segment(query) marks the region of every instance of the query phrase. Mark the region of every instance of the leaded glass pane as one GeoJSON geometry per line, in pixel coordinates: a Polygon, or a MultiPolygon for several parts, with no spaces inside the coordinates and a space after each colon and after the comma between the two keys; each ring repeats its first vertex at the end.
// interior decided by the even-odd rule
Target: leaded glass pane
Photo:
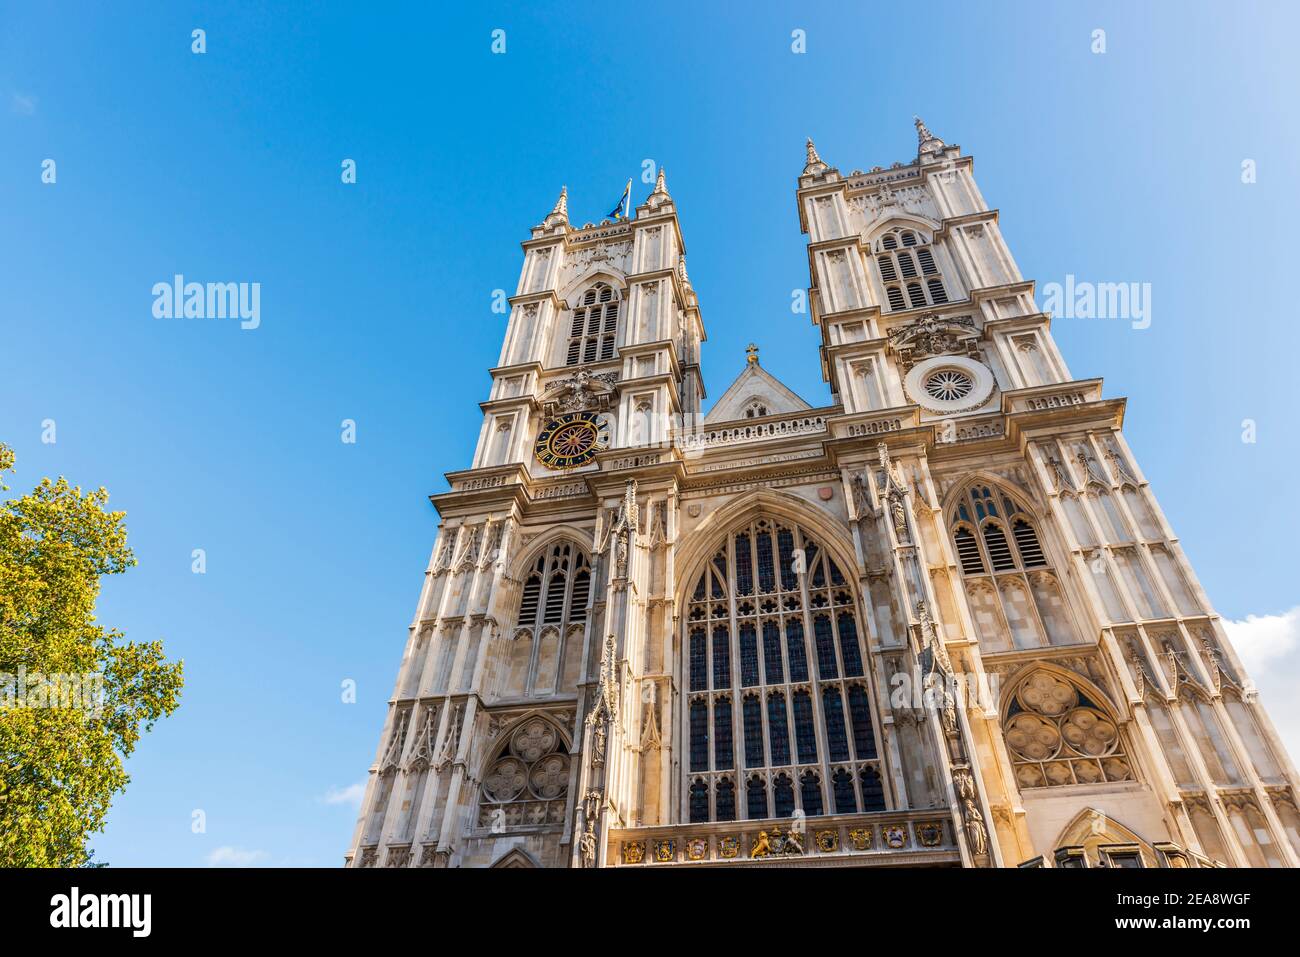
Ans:
{"type": "Polygon", "coordinates": [[[746,621],[739,626],[739,644],[742,687],[751,687],[759,684],[759,665],[756,630],[753,621],[746,621]]]}
{"type": "Polygon", "coordinates": [[[787,653],[790,671],[790,681],[797,682],[808,680],[808,672],[802,624],[801,619],[791,618],[786,620],[787,653]]]}
{"type": "Polygon", "coordinates": [[[730,778],[723,778],[718,783],[715,799],[716,811],[716,821],[727,821],[734,820],[736,816],[735,797],[735,784],[730,778]]]}
{"type": "Polygon", "coordinates": [[[690,706],[690,729],[691,771],[708,771],[708,712],[707,705],[703,700],[692,702],[690,706]]]}
{"type": "Polygon", "coordinates": [[[832,679],[838,677],[838,671],[830,619],[828,615],[818,615],[814,620],[814,633],[817,656],[819,678],[823,680],[832,679]]]}
{"type": "Polygon", "coordinates": [[[767,798],[765,782],[758,775],[749,779],[746,786],[746,810],[748,819],[761,819],[767,817],[767,798]]]}
{"type": "Polygon", "coordinates": [[[815,772],[807,771],[801,777],[801,795],[804,813],[808,816],[818,816],[824,813],[822,794],[820,781],[815,772]]]}
{"type": "Polygon", "coordinates": [[[777,766],[788,764],[790,760],[790,747],[785,695],[774,692],[768,699],[769,748],[772,762],[777,766]]]}
{"type": "Polygon", "coordinates": [[[837,617],[841,653],[846,677],[855,677],[863,675],[863,667],[854,617],[851,613],[843,612],[837,617]]]}
{"type": "Polygon", "coordinates": [[[729,638],[727,626],[716,626],[713,631],[713,689],[720,689],[729,688],[731,684],[729,638]]]}
{"type": "Polygon", "coordinates": [[[797,750],[800,763],[812,763],[817,761],[817,752],[812,701],[807,691],[801,690],[794,694],[793,700],[797,750]]]}
{"type": "Polygon", "coordinates": [[[707,667],[706,640],[704,630],[700,628],[691,630],[689,638],[690,670],[690,691],[696,691],[707,690],[707,667]]]}
{"type": "Polygon", "coordinates": [[[732,730],[732,710],[730,700],[724,696],[717,699],[714,706],[714,757],[716,770],[728,770],[734,768],[734,760],[732,730]]]}
{"type": "Polygon", "coordinates": [[[763,766],[764,756],[762,733],[762,711],[760,702],[757,696],[751,694],[743,700],[743,717],[745,760],[746,767],[750,768],[763,766]]]}
{"type": "Polygon", "coordinates": [[[841,761],[849,759],[849,749],[840,694],[837,687],[828,687],[823,690],[823,707],[827,733],[827,743],[830,760],[841,761]]]}
{"type": "Polygon", "coordinates": [[[854,685],[849,688],[848,696],[856,757],[859,760],[875,759],[877,756],[867,691],[862,685],[854,685]]]}
{"type": "Polygon", "coordinates": [[[767,684],[781,684],[784,680],[779,629],[777,622],[773,620],[767,620],[763,624],[764,679],[767,684]]]}

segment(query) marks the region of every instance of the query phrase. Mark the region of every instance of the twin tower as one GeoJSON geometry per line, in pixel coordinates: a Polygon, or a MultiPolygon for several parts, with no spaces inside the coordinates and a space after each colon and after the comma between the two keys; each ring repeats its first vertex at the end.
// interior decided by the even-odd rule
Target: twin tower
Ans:
{"type": "Polygon", "coordinates": [[[471,468],[447,474],[450,490],[431,497],[441,520],[346,862],[352,867],[902,866],[1297,866],[1300,847],[1296,773],[1121,432],[1125,400],[1104,397],[1101,380],[1074,380],[973,176],[972,161],[917,122],[918,150],[912,162],[844,174],[821,159],[810,140],[796,192],[799,224],[809,238],[809,307],[832,404],[813,408],[764,370],[753,348],[736,380],[702,417],[702,309],[688,277],[680,221],[663,177],[627,220],[572,226],[565,193],[523,244],[524,261],[471,468]]]}

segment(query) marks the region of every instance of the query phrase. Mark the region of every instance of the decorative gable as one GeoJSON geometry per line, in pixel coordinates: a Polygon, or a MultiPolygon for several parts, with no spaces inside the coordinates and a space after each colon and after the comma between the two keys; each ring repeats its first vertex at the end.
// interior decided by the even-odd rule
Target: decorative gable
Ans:
{"type": "Polygon", "coordinates": [[[703,419],[707,424],[805,411],[812,407],[760,366],[758,361],[757,348],[751,345],[746,366],[703,419]]]}

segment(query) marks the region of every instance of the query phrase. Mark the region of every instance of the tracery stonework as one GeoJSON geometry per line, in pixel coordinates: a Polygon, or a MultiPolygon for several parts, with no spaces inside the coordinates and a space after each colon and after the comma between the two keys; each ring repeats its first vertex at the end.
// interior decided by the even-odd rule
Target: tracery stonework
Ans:
{"type": "Polygon", "coordinates": [[[521,277],[500,356],[484,356],[493,378],[476,456],[432,500],[441,520],[347,860],[350,867],[1005,866],[1297,866],[1300,846],[1296,772],[1120,429],[1123,405],[1095,380],[1073,380],[962,154],[918,121],[915,159],[845,176],[808,142],[795,196],[799,225],[814,245],[809,284],[821,333],[804,341],[793,327],[768,347],[804,348],[828,380],[830,404],[814,408],[764,369],[758,344],[733,360],[740,372],[703,413],[702,308],[686,270],[677,210],[663,174],[630,217],[574,228],[566,192],[526,239],[521,277]]]}

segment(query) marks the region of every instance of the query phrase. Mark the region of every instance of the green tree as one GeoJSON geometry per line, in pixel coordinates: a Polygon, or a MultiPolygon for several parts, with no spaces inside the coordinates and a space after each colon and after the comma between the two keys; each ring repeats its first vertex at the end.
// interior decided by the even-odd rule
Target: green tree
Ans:
{"type": "MultiPolygon", "coordinates": [[[[102,830],[112,799],[130,781],[123,766],[142,733],[177,708],[182,684],[182,663],[166,661],[161,642],[126,643],[121,632],[95,625],[94,608],[102,575],[122,573],[136,562],[126,543],[125,512],[107,511],[108,493],[102,488],[84,494],[61,477],[56,481],[45,478],[32,493],[0,503],[0,867],[33,866],[77,867],[93,863],[88,836],[102,830]],[[51,675],[98,675],[98,707],[71,706],[61,698],[45,703],[17,695],[19,670],[28,676],[51,675]]],[[[13,467],[14,452],[0,443],[0,477],[13,467]]]]}

